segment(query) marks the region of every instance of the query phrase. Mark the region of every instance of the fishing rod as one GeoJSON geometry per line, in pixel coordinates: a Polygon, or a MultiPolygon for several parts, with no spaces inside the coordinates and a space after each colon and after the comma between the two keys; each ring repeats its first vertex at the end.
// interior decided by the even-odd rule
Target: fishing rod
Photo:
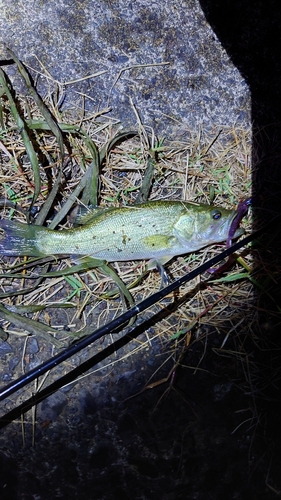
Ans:
{"type": "Polygon", "coordinates": [[[264,227],[242,239],[190,272],[148,297],[105,325],[97,329],[87,336],[75,342],[48,360],[8,384],[0,390],[0,402],[32,381],[36,379],[90,345],[97,340],[119,328],[126,323],[132,318],[158,302],[169,294],[177,289],[182,285],[190,281],[204,272],[212,268],[221,261],[230,256],[242,247],[246,245],[258,237],[264,232],[264,227]]]}

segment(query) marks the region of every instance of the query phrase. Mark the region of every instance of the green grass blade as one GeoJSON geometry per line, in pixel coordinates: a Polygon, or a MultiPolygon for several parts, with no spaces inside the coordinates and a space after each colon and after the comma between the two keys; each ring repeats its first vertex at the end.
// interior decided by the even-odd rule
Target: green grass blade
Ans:
{"type": "Polygon", "coordinates": [[[114,280],[114,281],[117,285],[121,294],[123,301],[123,303],[125,303],[124,298],[126,298],[130,306],[134,306],[134,300],[131,294],[124,283],[123,282],[119,277],[117,273],[108,265],[106,264],[102,264],[104,265],[99,266],[102,271],[103,272],[112,279],[114,280]]]}
{"type": "Polygon", "coordinates": [[[42,323],[10,311],[0,304],[0,317],[5,320],[13,324],[21,329],[25,329],[30,333],[34,335],[43,337],[44,339],[58,347],[61,347],[61,342],[55,338],[54,338],[52,334],[56,334],[58,331],[49,326],[42,323]]]}
{"type": "MultiPolygon", "coordinates": [[[[59,127],[63,132],[75,135],[82,139],[89,151],[92,158],[91,164],[80,181],[80,182],[63,206],[59,213],[55,217],[49,227],[53,230],[57,225],[67,214],[75,202],[77,204],[77,199],[81,192],[83,193],[81,199],[82,204],[86,206],[88,205],[97,206],[98,202],[99,179],[100,165],[100,159],[99,152],[94,142],[87,133],[75,125],[61,123],[57,123],[59,127]]],[[[28,120],[27,122],[28,126],[32,129],[50,130],[49,124],[41,120],[28,120]]]]}
{"type": "Polygon", "coordinates": [[[147,160],[146,169],[143,178],[142,183],[134,204],[142,203],[147,201],[149,196],[149,193],[151,189],[154,175],[155,163],[155,159],[150,156],[147,160]]]}
{"type": "Polygon", "coordinates": [[[32,167],[34,179],[34,191],[31,206],[35,203],[40,193],[41,187],[41,182],[40,171],[37,156],[27,131],[27,127],[25,121],[21,117],[17,109],[16,104],[11,93],[9,84],[8,83],[5,74],[0,67],[0,84],[2,85],[4,93],[5,93],[9,101],[11,109],[11,112],[15,120],[18,129],[22,137],[26,150],[28,156],[32,167]]]}
{"type": "Polygon", "coordinates": [[[7,51],[16,64],[20,73],[22,76],[30,93],[45,119],[48,125],[55,136],[57,140],[59,146],[61,157],[61,162],[63,162],[64,154],[64,148],[63,137],[60,129],[54,119],[51,113],[44,103],[32,84],[30,77],[24,66],[11,49],[7,48],[7,51]]]}

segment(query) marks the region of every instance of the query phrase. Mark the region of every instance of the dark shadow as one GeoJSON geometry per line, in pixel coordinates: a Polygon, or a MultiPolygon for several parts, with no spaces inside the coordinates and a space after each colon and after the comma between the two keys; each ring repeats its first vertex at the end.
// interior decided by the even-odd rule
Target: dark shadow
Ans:
{"type": "Polygon", "coordinates": [[[265,210],[259,212],[259,217],[263,217],[265,221],[274,213],[280,214],[281,178],[280,164],[281,159],[281,56],[279,47],[281,43],[281,6],[278,0],[248,2],[224,0],[199,0],[206,18],[233,62],[237,67],[251,89],[253,134],[253,185],[258,207],[265,210]]]}
{"type": "MultiPolygon", "coordinates": [[[[141,323],[117,340],[66,374],[60,377],[48,386],[22,403],[0,418],[0,429],[4,428],[13,421],[22,415],[67,384],[75,383],[76,379],[106,359],[131,342],[136,339],[148,329],[155,325],[160,321],[169,316],[190,298],[191,292],[189,292],[181,298],[175,298],[175,300],[146,320],[141,323]]],[[[196,286],[192,293],[199,289],[203,289],[206,285],[204,284],[196,286]]],[[[133,387],[131,383],[131,390],[133,393],[133,387]]],[[[124,326],[119,329],[121,332],[124,326]]]]}
{"type": "MultiPolygon", "coordinates": [[[[251,91],[253,136],[252,150],[253,176],[253,186],[255,223],[258,227],[281,213],[281,28],[281,5],[279,0],[256,0],[252,2],[225,0],[199,0],[206,18],[233,62],[247,82],[251,91]]],[[[281,235],[279,218],[274,228],[259,241],[257,252],[257,263],[260,268],[260,281],[262,288],[258,290],[257,305],[259,312],[259,321],[256,326],[255,343],[250,346],[254,351],[255,362],[259,368],[259,374],[255,382],[256,402],[261,419],[265,424],[265,433],[271,456],[280,459],[281,440],[280,423],[281,404],[280,391],[281,339],[280,312],[281,278],[280,274],[281,264],[281,235]]],[[[280,477],[274,487],[280,490],[280,477]]],[[[268,469],[269,475],[270,483],[272,470],[268,469]]]]}

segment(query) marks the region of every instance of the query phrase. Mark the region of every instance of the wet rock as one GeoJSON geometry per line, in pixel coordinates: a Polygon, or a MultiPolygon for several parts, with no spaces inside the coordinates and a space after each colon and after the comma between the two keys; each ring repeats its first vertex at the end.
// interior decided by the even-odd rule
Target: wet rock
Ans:
{"type": "Polygon", "coordinates": [[[43,401],[41,405],[41,412],[45,419],[52,421],[56,420],[62,412],[64,408],[67,403],[67,398],[60,392],[58,393],[52,394],[49,398],[43,401]]]}
{"type": "Polygon", "coordinates": [[[9,370],[13,371],[19,363],[20,362],[20,358],[19,356],[15,356],[11,358],[9,362],[9,370]]]}
{"type": "Polygon", "coordinates": [[[79,396],[81,408],[85,415],[92,415],[96,414],[98,407],[97,401],[95,397],[88,391],[84,390],[80,396],[79,396]]]}
{"type": "Polygon", "coordinates": [[[28,340],[26,348],[26,353],[29,354],[34,354],[38,353],[39,349],[38,342],[36,338],[37,337],[29,337],[28,340]]]}
{"type": "Polygon", "coordinates": [[[12,347],[11,346],[8,342],[0,340],[0,356],[4,356],[9,353],[13,351],[12,347]]]}

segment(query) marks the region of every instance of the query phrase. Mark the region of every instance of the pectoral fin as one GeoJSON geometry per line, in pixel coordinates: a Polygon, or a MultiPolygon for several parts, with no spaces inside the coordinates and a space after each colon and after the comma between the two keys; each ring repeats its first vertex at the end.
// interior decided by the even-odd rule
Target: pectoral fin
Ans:
{"type": "Polygon", "coordinates": [[[156,234],[154,235],[148,236],[144,238],[142,238],[142,242],[145,246],[147,250],[153,250],[157,251],[161,250],[165,251],[173,248],[177,242],[177,238],[173,236],[171,236],[160,234],[156,234]]]}
{"type": "Polygon", "coordinates": [[[167,263],[167,262],[173,258],[173,256],[169,255],[170,256],[166,256],[159,258],[155,259],[151,259],[147,262],[147,266],[146,266],[149,271],[154,269],[158,269],[158,266],[162,266],[167,263]]]}
{"type": "Polygon", "coordinates": [[[152,259],[148,261],[147,266],[147,270],[157,269],[159,273],[161,278],[160,289],[169,284],[169,279],[166,271],[164,267],[164,264],[168,262],[172,257],[170,256],[166,256],[168,257],[163,257],[156,260],[157,259],[152,259]]]}

